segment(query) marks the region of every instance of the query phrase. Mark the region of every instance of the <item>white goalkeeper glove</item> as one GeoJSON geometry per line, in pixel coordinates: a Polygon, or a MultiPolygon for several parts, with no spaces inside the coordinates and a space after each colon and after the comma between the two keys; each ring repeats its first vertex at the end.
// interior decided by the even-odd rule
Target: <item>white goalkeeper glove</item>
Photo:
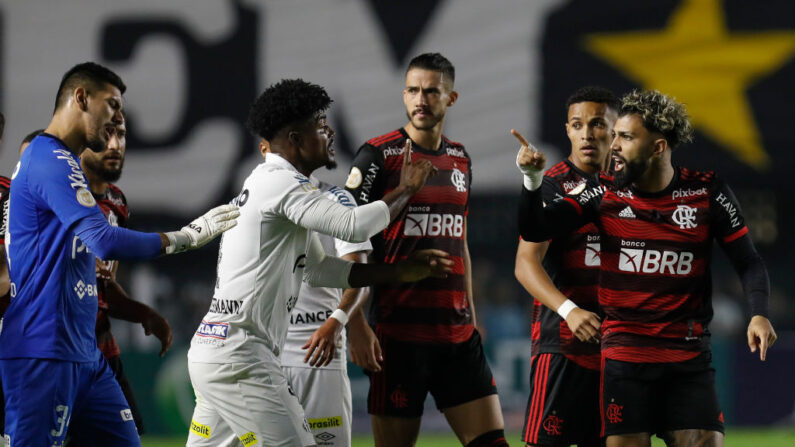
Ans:
{"type": "Polygon", "coordinates": [[[203,246],[222,233],[232,228],[237,224],[236,219],[240,214],[238,206],[230,204],[226,204],[214,208],[182,228],[182,230],[164,233],[170,242],[165,251],[166,254],[179,253],[191,249],[195,249],[203,246]]]}

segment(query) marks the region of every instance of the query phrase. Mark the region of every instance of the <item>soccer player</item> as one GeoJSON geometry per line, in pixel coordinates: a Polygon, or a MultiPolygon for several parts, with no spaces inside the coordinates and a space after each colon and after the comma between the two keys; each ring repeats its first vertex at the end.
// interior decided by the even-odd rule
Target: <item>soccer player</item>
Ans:
{"type": "MultiPolygon", "coordinates": [[[[548,241],[537,243],[520,240],[516,257],[515,276],[534,298],[531,326],[532,350],[529,399],[522,436],[527,445],[556,446],[560,445],[601,446],[599,401],[598,397],[600,360],[598,336],[601,323],[598,314],[599,232],[594,224],[588,224],[571,233],[548,241]]],[[[588,179],[597,179],[600,171],[606,171],[610,161],[611,132],[617,116],[619,101],[611,91],[599,87],[585,87],[573,93],[567,100],[566,132],[571,144],[571,152],[567,158],[546,171],[541,189],[544,203],[559,200],[572,191],[584,187],[588,179]]]]}
{"type": "MultiPolygon", "coordinates": [[[[172,334],[168,322],[152,308],[140,302],[130,299],[115,279],[119,263],[113,259],[105,261],[97,259],[98,310],[95,330],[98,346],[106,359],[120,386],[128,403],[139,434],[144,434],[143,421],[131,386],[125,374],[121,360],[119,347],[111,331],[110,317],[141,324],[147,335],[154,334],[161,342],[160,356],[165,354],[172,342],[172,334]]],[[[81,166],[87,178],[91,192],[104,216],[112,226],[127,227],[129,216],[129,208],[123,192],[114,184],[121,177],[126,149],[126,123],[118,124],[104,151],[98,152],[84,150],[81,154],[81,166]]],[[[80,433],[74,433],[71,438],[73,443],[80,445],[80,433]]]]}
{"type": "MultiPolygon", "coordinates": [[[[296,304],[302,279],[312,286],[351,288],[391,281],[414,281],[430,276],[444,277],[451,269],[452,262],[442,250],[419,250],[398,264],[387,266],[355,263],[326,255],[315,232],[351,242],[363,242],[386,227],[435,170],[430,162],[404,158],[400,184],[384,199],[365,206],[349,207],[330,199],[309,180],[312,171],[333,161],[333,130],[327,125],[325,112],[332,101],[322,87],[296,79],[281,81],[267,88],[251,107],[247,125],[260,139],[259,149],[266,161],[256,167],[244,182],[242,191],[234,201],[240,208],[239,225],[221,240],[216,287],[210,307],[193,337],[188,355],[190,377],[197,397],[188,440],[188,446],[230,445],[236,436],[243,445],[308,446],[316,444],[301,407],[285,378],[280,362],[290,315],[296,304]]],[[[328,315],[344,325],[347,320],[346,311],[339,309],[328,315]]]]}
{"type": "MultiPolygon", "coordinates": [[[[456,102],[458,94],[454,89],[455,69],[448,59],[437,53],[426,53],[411,59],[407,69],[403,94],[408,120],[406,126],[367,141],[357,152],[346,185],[360,205],[368,204],[390,193],[399,183],[401,159],[408,155],[414,160],[428,160],[440,170],[413,199],[386,230],[373,239],[373,261],[385,265],[399,261],[417,248],[437,248],[450,252],[455,262],[454,273],[443,279],[431,278],[411,284],[388,284],[374,289],[369,316],[385,355],[380,371],[369,371],[370,383],[368,409],[377,446],[405,446],[415,444],[418,434],[426,396],[429,391],[462,444],[469,446],[505,446],[503,419],[495,383],[483,351],[481,339],[476,329],[466,223],[471,182],[471,162],[464,146],[445,137],[443,131],[447,108],[456,102]],[[414,149],[412,154],[403,153],[407,143],[414,149]]],[[[352,347],[358,337],[350,334],[352,347]]]]}
{"type": "Polygon", "coordinates": [[[53,117],[45,132],[34,139],[21,156],[12,176],[5,244],[10,276],[11,303],[4,316],[0,336],[0,368],[6,405],[6,443],[16,447],[61,445],[70,427],[76,433],[86,433],[92,445],[139,446],[140,442],[129,407],[106,361],[97,347],[95,333],[97,306],[96,257],[103,259],[153,258],[163,253],[170,254],[202,246],[233,225],[238,212],[235,205],[224,205],[212,210],[178,231],[166,233],[141,233],[109,225],[96,203],[82,170],[78,156],[83,149],[102,151],[122,121],[124,83],[115,73],[95,63],[88,62],[74,66],[64,75],[58,90],[53,117]]]}
{"type": "Polygon", "coordinates": [[[692,139],[693,130],[683,105],[657,91],[634,91],[623,97],[611,144],[614,176],[602,175],[599,184],[593,183],[543,207],[540,189],[544,155],[534,150],[520,134],[513,132],[522,145],[516,162],[525,176],[519,215],[520,233],[525,240],[541,241],[566,234],[589,222],[599,227],[601,250],[599,302],[605,315],[601,328],[602,348],[602,434],[607,437],[607,446],[650,446],[650,436],[655,433],[672,446],[723,446],[723,417],[718,404],[711,361],[708,324],[712,318],[710,262],[712,242],[715,238],[738,272],[753,315],[746,331],[751,352],[759,350],[761,361],[777,337],[768,317],[769,280],[764,263],[755,250],[738,203],[729,187],[713,171],[696,171],[671,164],[672,152],[692,139]]]}
{"type": "MultiPolygon", "coordinates": [[[[345,326],[335,315],[349,315],[360,310],[366,288],[343,289],[326,287],[314,287],[302,282],[296,304],[292,311],[282,354],[281,363],[287,379],[303,408],[311,430],[317,439],[322,440],[325,446],[351,446],[352,400],[350,382],[347,373],[347,366],[345,326]]],[[[348,242],[322,234],[317,234],[326,255],[339,257],[348,261],[364,263],[372,247],[369,241],[357,243],[348,242]]],[[[352,196],[345,189],[328,184],[310,176],[309,180],[329,198],[351,208],[356,204],[352,196]]],[[[327,167],[335,166],[336,162],[330,162],[327,167]]]]}

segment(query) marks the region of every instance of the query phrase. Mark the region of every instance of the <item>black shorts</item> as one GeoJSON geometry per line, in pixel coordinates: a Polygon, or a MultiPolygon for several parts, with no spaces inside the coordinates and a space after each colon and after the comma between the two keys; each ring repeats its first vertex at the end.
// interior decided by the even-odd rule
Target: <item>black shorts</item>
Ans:
{"type": "Polygon", "coordinates": [[[521,439],[526,443],[547,446],[567,446],[571,444],[601,446],[599,396],[600,372],[580,366],[558,353],[541,353],[531,357],[530,392],[521,439]]]}
{"type": "Polygon", "coordinates": [[[634,433],[646,433],[662,435],[669,431],[695,429],[724,432],[723,415],[719,407],[714,380],[715,371],[711,366],[711,352],[705,352],[688,361],[672,363],[635,363],[603,359],[602,392],[602,432],[604,436],[634,433]]]}
{"type": "Polygon", "coordinates": [[[424,402],[429,391],[433,397],[438,409],[442,410],[497,393],[496,385],[485,357],[479,333],[475,330],[469,341],[456,344],[424,344],[399,341],[385,337],[379,336],[384,358],[381,372],[369,373],[370,385],[368,396],[368,410],[369,414],[409,418],[420,417],[423,412],[424,402]]]}

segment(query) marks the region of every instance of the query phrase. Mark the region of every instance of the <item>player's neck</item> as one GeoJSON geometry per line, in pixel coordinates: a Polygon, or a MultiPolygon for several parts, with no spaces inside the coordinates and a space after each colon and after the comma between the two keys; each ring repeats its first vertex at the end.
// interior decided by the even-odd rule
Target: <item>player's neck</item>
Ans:
{"type": "Polygon", "coordinates": [[[103,196],[106,194],[109,184],[110,183],[97,179],[93,179],[87,174],[86,176],[88,179],[90,189],[93,194],[99,196],[103,196]]]}
{"type": "Polygon", "coordinates": [[[404,129],[414,143],[425,149],[437,151],[441,148],[441,143],[444,120],[444,118],[431,129],[418,129],[410,123],[404,126],[404,129]]]}
{"type": "Polygon", "coordinates": [[[569,162],[581,171],[591,176],[595,175],[599,172],[604,170],[605,172],[607,166],[601,167],[582,163],[573,155],[575,154],[571,154],[568,158],[569,162]]]}
{"type": "Polygon", "coordinates": [[[666,163],[660,166],[651,165],[638,181],[633,183],[633,187],[640,191],[648,193],[657,193],[667,188],[671,183],[675,174],[675,170],[670,163],[666,163]]]}
{"type": "Polygon", "coordinates": [[[84,132],[82,132],[64,118],[62,115],[56,114],[44,132],[59,138],[67,147],[70,151],[76,155],[79,155],[85,147],[86,138],[84,132]]]}

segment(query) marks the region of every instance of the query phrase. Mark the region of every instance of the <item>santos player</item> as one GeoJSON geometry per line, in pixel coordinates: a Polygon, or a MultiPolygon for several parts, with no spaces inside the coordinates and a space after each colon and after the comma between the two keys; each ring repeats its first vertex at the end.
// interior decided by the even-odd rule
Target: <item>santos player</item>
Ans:
{"type": "MultiPolygon", "coordinates": [[[[339,288],[315,287],[302,283],[297,302],[291,314],[282,359],[282,367],[305,412],[309,426],[316,438],[323,441],[325,446],[349,446],[351,442],[351,428],[352,408],[350,382],[347,375],[346,340],[345,324],[347,315],[359,310],[365,298],[365,288],[354,288],[343,290],[339,288]]],[[[366,256],[372,249],[370,242],[352,243],[318,233],[319,239],[326,254],[355,262],[366,262],[366,256]]],[[[345,189],[319,181],[314,177],[309,179],[329,198],[349,207],[355,206],[354,198],[345,189]]]]}
{"type": "MultiPolygon", "coordinates": [[[[428,161],[411,162],[405,157],[400,185],[383,200],[366,206],[350,208],[328,199],[308,178],[313,171],[333,159],[333,132],[326,122],[325,111],[332,102],[322,87],[299,80],[284,80],[266,89],[254,103],[249,114],[248,127],[261,138],[259,148],[265,159],[244,182],[242,191],[235,201],[241,212],[237,229],[221,241],[216,288],[209,310],[194,335],[188,356],[190,377],[197,397],[188,440],[188,446],[213,446],[234,444],[236,436],[243,445],[306,446],[315,445],[302,409],[279,367],[290,312],[295,307],[302,278],[311,285],[348,288],[389,281],[415,281],[431,275],[444,277],[452,264],[445,252],[438,250],[420,250],[396,265],[371,265],[354,263],[326,255],[315,231],[345,240],[362,242],[386,227],[435,170],[428,161]]],[[[343,323],[347,316],[338,314],[343,323]]]]}

